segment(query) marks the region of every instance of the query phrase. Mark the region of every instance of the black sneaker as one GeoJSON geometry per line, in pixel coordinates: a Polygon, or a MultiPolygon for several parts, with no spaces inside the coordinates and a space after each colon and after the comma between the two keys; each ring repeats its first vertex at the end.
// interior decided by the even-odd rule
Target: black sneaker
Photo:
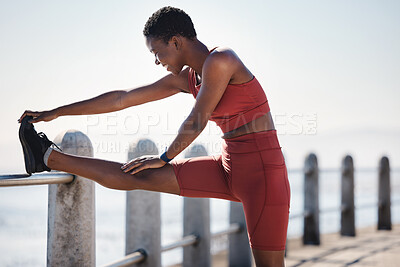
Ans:
{"type": "Polygon", "coordinates": [[[46,166],[43,159],[44,155],[47,150],[51,145],[55,145],[61,151],[59,147],[47,138],[47,137],[43,132],[37,133],[33,125],[34,124],[27,122],[33,118],[32,116],[26,116],[22,119],[19,131],[19,137],[23,150],[25,165],[26,172],[30,175],[36,172],[51,171],[51,169],[46,166]]]}

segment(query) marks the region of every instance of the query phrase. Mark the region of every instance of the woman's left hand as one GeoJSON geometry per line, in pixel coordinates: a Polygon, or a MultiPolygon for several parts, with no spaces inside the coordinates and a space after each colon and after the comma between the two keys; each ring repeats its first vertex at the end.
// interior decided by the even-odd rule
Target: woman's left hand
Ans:
{"type": "Polygon", "coordinates": [[[154,168],[158,168],[163,167],[166,163],[166,162],[162,160],[157,156],[143,156],[134,159],[125,164],[120,168],[126,173],[132,170],[131,174],[135,174],[145,169],[154,168]]]}

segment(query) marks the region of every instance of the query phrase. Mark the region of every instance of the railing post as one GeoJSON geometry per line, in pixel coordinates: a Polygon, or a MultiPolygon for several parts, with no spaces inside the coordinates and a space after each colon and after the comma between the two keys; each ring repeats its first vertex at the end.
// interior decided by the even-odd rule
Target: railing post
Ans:
{"type": "MultiPolygon", "coordinates": [[[[160,193],[140,190],[127,191],[126,214],[126,246],[125,251],[126,255],[130,254],[139,249],[145,249],[147,256],[144,262],[137,264],[137,266],[156,267],[161,267],[161,218],[160,193]]],[[[144,155],[158,155],[158,150],[154,142],[148,139],[139,139],[138,141],[131,144],[128,153],[128,161],[144,155]]]]}
{"type": "Polygon", "coordinates": [[[354,190],[354,168],[352,156],[348,155],[342,160],[342,165],[341,176],[342,174],[341,183],[341,236],[355,236],[355,223],[354,190]]]}
{"type": "Polygon", "coordinates": [[[379,176],[378,209],[378,230],[392,230],[391,219],[391,199],[390,176],[390,170],[389,159],[385,156],[381,158],[379,166],[379,176]]]}
{"type": "Polygon", "coordinates": [[[306,159],[304,173],[305,177],[304,184],[304,211],[306,212],[306,216],[304,218],[304,225],[303,244],[320,245],[319,219],[319,206],[318,177],[319,173],[318,168],[317,158],[315,154],[311,153],[306,159]]]}
{"type": "MultiPolygon", "coordinates": [[[[210,200],[207,198],[192,198],[184,197],[184,220],[183,224],[184,228],[183,235],[185,236],[193,234],[199,236],[199,241],[197,245],[184,247],[183,252],[183,266],[188,267],[196,267],[211,266],[211,254],[210,250],[211,246],[210,219],[210,200]]],[[[197,144],[191,147],[185,154],[186,158],[203,156],[207,156],[207,152],[203,145],[197,144]]]]}
{"type": "MultiPolygon", "coordinates": [[[[70,184],[49,185],[48,212],[48,231],[47,254],[47,266],[95,266],[95,189],[93,181],[77,176],[70,184]]],[[[93,148],[90,140],[86,135],[79,131],[73,130],[69,130],[58,135],[54,141],[65,153],[82,156],[93,157],[93,148]]]]}
{"type": "Polygon", "coordinates": [[[242,230],[238,233],[229,235],[229,267],[251,267],[252,256],[249,244],[249,239],[248,239],[246,222],[242,203],[238,202],[233,202],[233,200],[230,204],[230,224],[237,223],[241,224],[242,230]]]}

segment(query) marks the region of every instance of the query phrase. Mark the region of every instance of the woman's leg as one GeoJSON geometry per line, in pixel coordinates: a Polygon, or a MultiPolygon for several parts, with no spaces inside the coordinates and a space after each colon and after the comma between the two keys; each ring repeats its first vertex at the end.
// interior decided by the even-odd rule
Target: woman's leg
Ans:
{"type": "Polygon", "coordinates": [[[250,243],[257,267],[280,267],[284,266],[284,252],[286,241],[289,212],[290,194],[286,166],[277,137],[275,132],[260,132],[252,135],[239,137],[231,141],[227,141],[227,149],[230,150],[230,158],[232,166],[232,190],[242,201],[244,210],[250,243]]]}
{"type": "Polygon", "coordinates": [[[284,250],[280,251],[266,251],[254,249],[252,249],[253,254],[255,261],[257,267],[283,267],[285,266],[284,259],[284,250]]]}
{"type": "Polygon", "coordinates": [[[49,156],[47,164],[49,168],[81,176],[92,180],[108,188],[122,190],[129,190],[140,189],[175,194],[179,194],[180,190],[173,168],[170,164],[167,164],[161,168],[153,169],[147,169],[133,175],[126,173],[121,170],[122,163],[115,162],[92,158],[71,155],[53,150],[49,156]]]}

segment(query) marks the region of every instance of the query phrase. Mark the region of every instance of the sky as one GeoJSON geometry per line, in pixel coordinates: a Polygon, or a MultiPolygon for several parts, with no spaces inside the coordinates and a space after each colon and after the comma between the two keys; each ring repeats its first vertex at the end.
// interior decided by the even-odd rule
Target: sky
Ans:
{"type": "MultiPolygon", "coordinates": [[[[348,154],[353,156],[356,167],[376,168],[381,156],[388,155],[392,167],[400,167],[400,108],[398,102],[400,98],[400,2],[385,0],[285,1],[43,1],[8,1],[0,0],[0,111],[2,115],[0,146],[0,173],[24,173],[22,149],[18,137],[18,119],[25,110],[47,110],[93,97],[112,90],[127,90],[156,81],[168,73],[160,66],[154,65],[154,57],[146,48],[142,31],[146,20],[160,7],[169,5],[181,8],[191,16],[199,39],[209,47],[224,46],[232,48],[261,83],[267,96],[281,145],[289,168],[301,168],[308,153],[316,153],[320,168],[339,168],[343,157],[348,154]]],[[[194,98],[188,94],[178,94],[168,98],[108,114],[59,117],[55,121],[35,123],[35,130],[44,132],[51,140],[67,129],[76,129],[88,135],[94,147],[95,157],[122,162],[126,161],[128,145],[139,138],[148,138],[154,141],[161,151],[174,140],[180,126],[194,105],[194,98]]],[[[210,154],[219,154],[222,134],[212,121],[194,142],[204,144],[210,154]]]]}

